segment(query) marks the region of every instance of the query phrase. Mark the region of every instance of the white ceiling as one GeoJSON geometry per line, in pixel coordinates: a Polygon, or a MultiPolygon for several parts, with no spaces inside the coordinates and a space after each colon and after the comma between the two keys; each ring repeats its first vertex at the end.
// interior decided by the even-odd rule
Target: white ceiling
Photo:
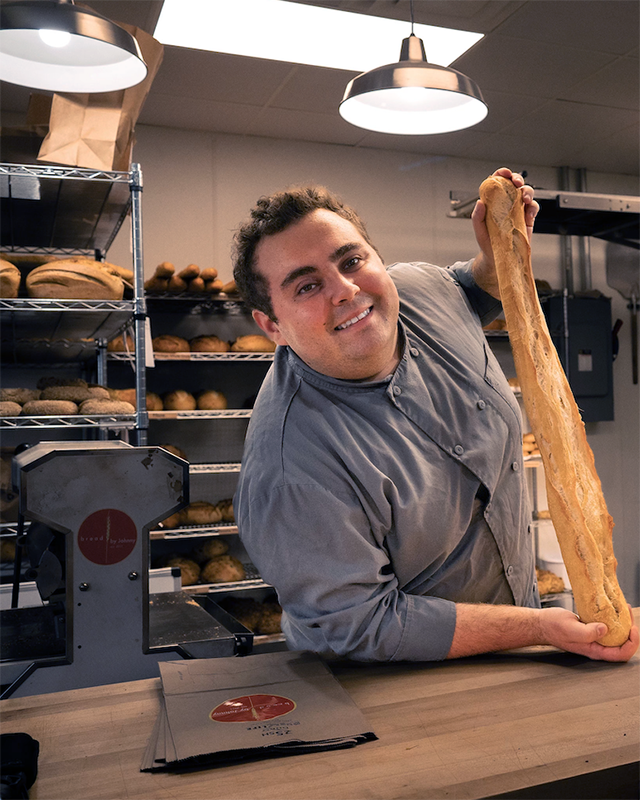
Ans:
{"type": "MultiPolygon", "coordinates": [[[[398,136],[370,133],[350,125],[339,117],[337,109],[345,87],[355,73],[166,46],[164,60],[140,116],[139,123],[209,131],[408,151],[423,154],[484,159],[522,169],[541,165],[638,175],[640,146],[639,117],[639,83],[640,3],[636,0],[414,0],[415,21],[482,32],[486,37],[451,66],[478,82],[490,110],[484,122],[468,130],[432,136],[398,136]]],[[[152,34],[163,0],[88,0],[87,5],[114,20],[134,24],[152,34]]],[[[406,20],[409,35],[410,0],[298,0],[307,3],[406,20]]],[[[26,112],[28,90],[2,83],[2,110],[26,112]]]]}

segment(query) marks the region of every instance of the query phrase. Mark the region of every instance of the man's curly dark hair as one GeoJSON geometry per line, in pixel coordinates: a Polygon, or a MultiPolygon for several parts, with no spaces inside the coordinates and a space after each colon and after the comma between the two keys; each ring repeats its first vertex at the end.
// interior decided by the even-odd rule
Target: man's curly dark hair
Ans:
{"type": "Polygon", "coordinates": [[[248,308],[259,310],[266,314],[272,321],[277,322],[272,305],[267,278],[256,269],[255,254],[258,245],[263,238],[280,232],[315,210],[324,209],[331,211],[352,223],[368,244],[377,252],[377,248],[372,243],[363,222],[356,212],[342,202],[340,198],[322,186],[305,186],[290,188],[259,199],[250,213],[250,220],[237,231],[234,237],[234,278],[239,291],[248,308]]]}

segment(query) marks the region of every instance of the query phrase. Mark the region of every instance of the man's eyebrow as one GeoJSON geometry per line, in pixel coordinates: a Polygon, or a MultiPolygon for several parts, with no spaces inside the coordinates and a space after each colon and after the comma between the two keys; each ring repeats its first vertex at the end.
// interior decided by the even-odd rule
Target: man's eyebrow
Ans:
{"type": "MultiPolygon", "coordinates": [[[[279,287],[283,290],[292,283],[302,276],[316,272],[316,267],[312,265],[308,265],[294,269],[286,275],[279,287]]],[[[341,259],[344,255],[361,246],[361,243],[355,242],[351,242],[340,246],[329,256],[330,260],[335,262],[341,259]]]]}

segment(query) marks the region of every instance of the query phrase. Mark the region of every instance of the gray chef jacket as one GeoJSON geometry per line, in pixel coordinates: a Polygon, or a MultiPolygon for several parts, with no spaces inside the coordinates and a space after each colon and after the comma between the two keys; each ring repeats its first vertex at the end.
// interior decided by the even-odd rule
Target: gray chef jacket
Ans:
{"type": "Polygon", "coordinates": [[[401,361],[389,379],[371,384],[330,378],[311,369],[288,347],[279,347],[258,397],[249,426],[234,507],[242,542],[264,580],[274,586],[284,610],[282,628],[290,648],[366,660],[436,660],[446,658],[453,638],[457,602],[494,603],[539,607],[521,444],[522,428],[518,404],[483,334],[482,325],[497,314],[499,303],[474,283],[470,262],[445,269],[422,263],[396,264],[388,268],[400,295],[401,361]]]}

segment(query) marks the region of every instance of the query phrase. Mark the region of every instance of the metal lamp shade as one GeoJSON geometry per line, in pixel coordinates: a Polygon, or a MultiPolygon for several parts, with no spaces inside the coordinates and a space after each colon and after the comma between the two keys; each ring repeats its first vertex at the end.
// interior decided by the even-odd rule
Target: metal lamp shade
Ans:
{"type": "Polygon", "coordinates": [[[22,2],[4,3],[0,7],[0,77],[7,82],[42,90],[77,93],[106,92],[128,88],[141,82],[146,77],[147,69],[136,39],[124,29],[90,9],[78,7],[70,3],[51,0],[22,0],[22,2]],[[40,35],[41,31],[63,31],[69,34],[68,44],[58,47],[45,44],[40,35]]]}
{"type": "Polygon", "coordinates": [[[402,58],[405,53],[424,53],[422,41],[412,36],[416,43],[404,39],[401,60],[397,63],[383,66],[357,76],[348,85],[339,108],[340,115],[353,125],[377,132],[411,135],[444,133],[471,127],[486,117],[488,110],[478,86],[469,78],[453,69],[431,64],[420,58],[402,58]]]}

